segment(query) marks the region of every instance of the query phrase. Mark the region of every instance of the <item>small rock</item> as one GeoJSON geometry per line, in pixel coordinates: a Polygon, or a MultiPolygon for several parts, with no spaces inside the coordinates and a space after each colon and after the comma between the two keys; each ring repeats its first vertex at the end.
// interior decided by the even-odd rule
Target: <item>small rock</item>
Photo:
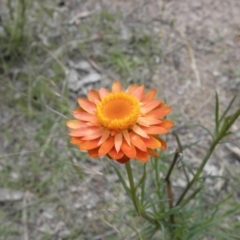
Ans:
{"type": "Polygon", "coordinates": [[[240,161],[240,148],[234,145],[232,145],[229,143],[227,143],[226,146],[228,149],[230,151],[235,155],[237,156],[240,161]]]}
{"type": "Polygon", "coordinates": [[[79,75],[77,71],[73,69],[72,69],[70,70],[69,70],[67,74],[67,78],[69,86],[69,90],[70,89],[74,91],[78,90],[77,89],[77,85],[79,80],[79,75]]]}
{"type": "Polygon", "coordinates": [[[221,75],[220,72],[216,71],[215,71],[211,74],[213,74],[213,76],[217,77],[221,75]]]}
{"type": "Polygon", "coordinates": [[[72,69],[73,68],[81,70],[88,71],[91,69],[91,65],[89,64],[90,63],[84,60],[81,60],[77,62],[76,62],[69,60],[69,65],[72,69]]]}
{"type": "Polygon", "coordinates": [[[86,84],[93,83],[97,82],[101,80],[101,75],[97,73],[91,73],[81,79],[77,84],[77,89],[79,89],[86,84]]]}
{"type": "Polygon", "coordinates": [[[214,176],[218,176],[219,174],[219,170],[215,165],[207,163],[204,169],[205,172],[209,175],[214,176]]]}
{"type": "Polygon", "coordinates": [[[17,201],[22,200],[24,193],[23,191],[17,190],[13,190],[4,188],[0,188],[0,202],[13,201],[17,201]]]}
{"type": "Polygon", "coordinates": [[[48,233],[52,235],[53,233],[54,235],[54,231],[50,229],[52,228],[49,227],[49,224],[45,223],[39,228],[40,233],[41,232],[44,233],[48,233]]]}
{"type": "Polygon", "coordinates": [[[45,218],[49,219],[53,219],[53,215],[48,212],[44,212],[43,215],[45,218]]]}
{"type": "Polygon", "coordinates": [[[59,235],[58,233],[59,237],[64,238],[68,238],[70,235],[70,231],[69,230],[66,230],[59,232],[59,235]]]}

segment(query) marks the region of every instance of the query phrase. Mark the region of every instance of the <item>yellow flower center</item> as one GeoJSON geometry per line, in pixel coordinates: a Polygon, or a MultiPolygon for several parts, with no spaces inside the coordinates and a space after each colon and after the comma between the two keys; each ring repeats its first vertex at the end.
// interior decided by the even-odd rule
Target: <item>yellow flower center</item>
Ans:
{"type": "Polygon", "coordinates": [[[101,100],[97,105],[97,109],[96,113],[99,120],[103,127],[110,130],[121,131],[131,128],[136,122],[138,118],[140,113],[140,109],[139,102],[136,97],[133,96],[124,92],[118,92],[116,93],[110,93],[101,100]]]}

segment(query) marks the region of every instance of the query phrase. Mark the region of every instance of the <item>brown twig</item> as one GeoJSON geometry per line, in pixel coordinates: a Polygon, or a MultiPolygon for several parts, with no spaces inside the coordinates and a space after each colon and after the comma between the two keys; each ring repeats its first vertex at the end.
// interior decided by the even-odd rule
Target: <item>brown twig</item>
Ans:
{"type": "MultiPolygon", "coordinates": [[[[173,198],[172,187],[170,179],[170,176],[175,165],[180,154],[180,150],[178,149],[177,148],[171,165],[165,178],[165,179],[167,186],[167,190],[169,202],[169,208],[171,209],[173,206],[173,198]]],[[[170,216],[170,221],[173,225],[174,223],[174,216],[172,213],[170,216]]]]}

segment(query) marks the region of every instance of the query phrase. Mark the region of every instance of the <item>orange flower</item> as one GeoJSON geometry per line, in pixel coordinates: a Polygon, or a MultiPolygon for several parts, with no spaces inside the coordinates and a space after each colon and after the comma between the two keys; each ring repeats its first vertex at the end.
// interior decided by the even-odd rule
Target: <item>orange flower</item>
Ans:
{"type": "Polygon", "coordinates": [[[93,90],[88,91],[88,99],[78,98],[79,107],[73,111],[73,115],[77,120],[71,120],[66,123],[68,127],[72,129],[69,133],[71,137],[71,143],[79,146],[79,150],[86,150],[91,157],[96,158],[106,155],[115,160],[121,163],[125,163],[134,158],[142,162],[147,162],[150,155],[153,156],[159,156],[157,152],[152,149],[166,149],[166,142],[157,135],[167,133],[174,124],[171,120],[162,119],[173,110],[166,104],[161,102],[161,100],[155,100],[156,90],[153,89],[144,94],[144,86],[139,86],[135,84],[130,86],[124,91],[121,84],[116,80],[112,86],[111,92],[102,87],[99,91],[93,90]]]}

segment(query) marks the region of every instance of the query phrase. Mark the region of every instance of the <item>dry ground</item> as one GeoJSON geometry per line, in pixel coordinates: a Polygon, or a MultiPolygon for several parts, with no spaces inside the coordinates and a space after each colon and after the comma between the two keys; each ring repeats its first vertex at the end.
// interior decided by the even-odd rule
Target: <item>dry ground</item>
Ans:
{"type": "MultiPolygon", "coordinates": [[[[221,1],[207,0],[172,0],[168,1],[156,0],[109,1],[81,0],[39,1],[32,4],[27,17],[28,23],[26,31],[29,38],[27,47],[20,59],[10,61],[3,53],[1,57],[0,116],[1,131],[0,186],[0,219],[3,223],[0,229],[0,239],[133,239],[138,229],[133,227],[133,219],[125,216],[126,198],[114,172],[105,161],[92,160],[69,145],[64,122],[70,118],[70,112],[75,107],[77,96],[85,95],[88,89],[98,87],[103,85],[109,87],[114,79],[119,79],[125,86],[134,82],[145,84],[147,88],[158,88],[159,97],[167,100],[174,110],[171,117],[176,123],[175,131],[184,145],[199,141],[198,145],[183,152],[185,161],[195,169],[199,164],[210,141],[205,131],[198,127],[189,127],[194,124],[201,124],[210,129],[214,127],[215,90],[219,93],[220,108],[224,109],[233,96],[240,92],[240,42],[238,38],[240,31],[240,0],[221,1]],[[73,169],[72,164],[76,164],[81,178],[73,169]]],[[[210,190],[218,197],[221,193],[228,194],[235,188],[234,200],[239,196],[240,148],[240,124],[239,119],[232,128],[233,136],[228,139],[230,143],[221,145],[215,152],[206,168],[205,173],[224,177],[222,179],[209,181],[210,190]]],[[[6,2],[1,3],[2,25],[7,18],[8,12],[6,2]]],[[[173,152],[177,146],[174,136],[169,135],[169,153],[173,152]]],[[[177,173],[173,186],[182,186],[186,183],[177,173]]],[[[238,96],[233,107],[235,109],[240,106],[240,96],[238,96]]],[[[176,191],[175,199],[180,193],[176,191]]]]}

